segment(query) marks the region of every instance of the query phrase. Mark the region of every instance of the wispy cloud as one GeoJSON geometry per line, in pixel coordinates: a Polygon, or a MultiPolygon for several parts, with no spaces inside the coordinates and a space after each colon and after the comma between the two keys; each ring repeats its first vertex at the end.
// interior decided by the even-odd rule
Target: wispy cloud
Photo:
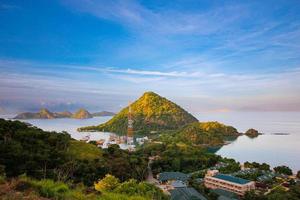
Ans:
{"type": "MultiPolygon", "coordinates": [[[[41,99],[40,96],[51,99],[59,99],[62,101],[68,93],[68,101],[72,101],[74,97],[79,101],[91,101],[95,103],[99,96],[128,96],[132,95],[136,97],[144,91],[153,90],[163,94],[174,96],[175,100],[181,98],[190,99],[191,105],[185,105],[192,110],[204,109],[205,105],[215,102],[215,106],[209,106],[208,110],[217,110],[221,107],[225,107],[231,110],[246,109],[261,109],[263,104],[266,110],[276,110],[276,105],[283,111],[286,105],[287,110],[291,110],[291,107],[296,110],[300,109],[295,101],[300,99],[299,93],[300,89],[300,68],[269,73],[260,74],[246,74],[228,73],[221,71],[210,73],[198,71],[168,71],[129,69],[125,69],[109,67],[62,65],[51,65],[52,71],[63,68],[66,74],[71,73],[71,76],[61,77],[53,75],[49,73],[31,74],[31,71],[25,72],[18,72],[18,62],[14,61],[14,65],[10,65],[12,72],[0,73],[0,80],[2,99],[24,96],[41,99]],[[105,84],[96,77],[102,77],[99,79],[105,79],[105,84]],[[84,77],[80,76],[83,74],[91,74],[84,77]],[[197,99],[198,103],[192,103],[197,99]]],[[[28,65],[30,62],[24,62],[28,65]]]]}
{"type": "Polygon", "coordinates": [[[227,26],[231,24],[240,18],[240,14],[243,9],[243,6],[225,6],[221,8],[216,8],[212,10],[204,11],[202,13],[196,12],[184,13],[166,9],[162,11],[154,11],[147,8],[142,5],[137,1],[119,0],[114,1],[96,0],[85,1],[83,0],[64,0],[63,3],[68,6],[83,12],[91,14],[102,19],[106,19],[118,22],[125,26],[131,27],[132,29],[146,32],[150,30],[152,34],[160,33],[161,34],[184,34],[189,33],[206,35],[222,30],[227,26]]]}

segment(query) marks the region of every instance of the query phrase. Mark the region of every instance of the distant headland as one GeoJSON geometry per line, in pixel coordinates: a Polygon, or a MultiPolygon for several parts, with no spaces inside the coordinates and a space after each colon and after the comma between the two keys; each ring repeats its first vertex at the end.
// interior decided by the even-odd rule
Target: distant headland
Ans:
{"type": "Polygon", "coordinates": [[[69,111],[57,112],[52,112],[45,108],[43,108],[38,112],[27,112],[21,113],[14,117],[13,119],[48,119],[65,118],[84,119],[85,119],[102,116],[111,116],[115,115],[115,113],[106,111],[96,112],[91,114],[90,112],[85,109],[82,108],[73,113],[69,111]]]}

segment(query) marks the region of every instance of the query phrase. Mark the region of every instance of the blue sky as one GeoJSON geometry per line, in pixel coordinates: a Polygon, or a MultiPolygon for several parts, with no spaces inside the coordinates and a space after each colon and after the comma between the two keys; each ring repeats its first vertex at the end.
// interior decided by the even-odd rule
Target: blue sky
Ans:
{"type": "Polygon", "coordinates": [[[85,107],[91,110],[109,110],[116,111],[139,96],[145,91],[154,91],[176,102],[193,113],[206,112],[251,111],[300,111],[300,4],[299,0],[229,1],[215,1],[183,0],[173,1],[145,0],[141,1],[129,0],[110,1],[102,0],[72,0],[28,1],[0,0],[0,109],[19,111],[35,110],[41,107],[48,107],[55,110],[69,109],[73,110],[79,107],[85,107]]]}

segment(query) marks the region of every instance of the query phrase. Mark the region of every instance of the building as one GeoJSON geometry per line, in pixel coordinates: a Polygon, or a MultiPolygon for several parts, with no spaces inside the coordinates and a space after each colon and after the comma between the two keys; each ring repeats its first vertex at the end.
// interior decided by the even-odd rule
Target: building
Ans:
{"type": "Polygon", "coordinates": [[[218,170],[209,170],[205,177],[204,181],[204,185],[208,188],[213,189],[220,189],[235,193],[239,195],[239,196],[243,196],[247,191],[254,190],[255,188],[255,182],[240,178],[229,175],[219,173],[218,170]]]}
{"type": "Polygon", "coordinates": [[[180,181],[184,183],[188,183],[187,182],[189,178],[189,175],[179,172],[163,172],[159,174],[158,173],[157,178],[161,184],[164,183],[168,183],[170,184],[175,181],[180,181]]]}
{"type": "Polygon", "coordinates": [[[207,200],[207,199],[193,188],[191,187],[182,187],[180,188],[176,188],[170,191],[171,195],[171,200],[207,200]]]}

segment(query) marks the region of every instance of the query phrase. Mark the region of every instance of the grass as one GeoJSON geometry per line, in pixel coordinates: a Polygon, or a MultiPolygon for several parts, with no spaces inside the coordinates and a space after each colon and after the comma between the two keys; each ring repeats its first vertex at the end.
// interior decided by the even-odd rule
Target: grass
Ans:
{"type": "Polygon", "coordinates": [[[87,192],[87,188],[83,186],[81,187],[72,187],[62,182],[56,182],[49,179],[37,180],[24,176],[15,179],[5,180],[5,182],[0,183],[0,199],[6,200],[19,199],[26,199],[39,200],[45,198],[55,200],[105,200],[150,200],[150,198],[140,196],[123,194],[112,192],[105,192],[100,194],[96,191],[91,191],[87,192]]]}
{"type": "Polygon", "coordinates": [[[93,160],[102,157],[102,152],[99,148],[94,145],[90,144],[80,141],[72,140],[70,144],[69,151],[70,156],[71,156],[80,160],[93,160]]]}

